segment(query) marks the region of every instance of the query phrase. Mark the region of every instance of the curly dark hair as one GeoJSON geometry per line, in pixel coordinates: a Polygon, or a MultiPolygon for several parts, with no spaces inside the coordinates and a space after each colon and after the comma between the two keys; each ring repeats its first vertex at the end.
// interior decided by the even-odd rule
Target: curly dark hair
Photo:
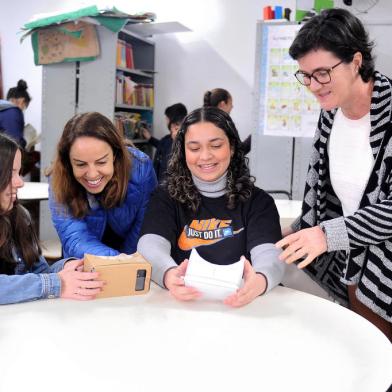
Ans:
{"type": "Polygon", "coordinates": [[[374,71],[374,59],[372,55],[372,51],[374,44],[369,38],[368,34],[360,20],[348,11],[344,9],[335,8],[322,11],[320,14],[313,17],[302,26],[295,38],[289,49],[289,53],[292,58],[296,60],[304,56],[312,50],[323,49],[331,52],[337,57],[346,63],[350,63],[353,59],[355,53],[360,52],[363,58],[359,73],[363,81],[366,82],[370,80],[374,71]]]}
{"type": "Polygon", "coordinates": [[[172,155],[168,165],[167,178],[164,184],[167,188],[169,195],[177,201],[188,206],[195,213],[200,206],[201,196],[193,181],[192,175],[186,163],[185,146],[185,136],[190,126],[197,123],[204,122],[208,122],[212,123],[223,131],[229,139],[230,146],[233,153],[230,162],[227,173],[227,183],[226,188],[227,204],[227,208],[234,209],[238,203],[246,201],[251,195],[254,185],[255,179],[250,174],[248,165],[249,159],[244,154],[241,141],[237,130],[234,123],[231,118],[226,112],[214,107],[204,107],[192,111],[184,120],[173,144],[172,151],[172,155]]]}

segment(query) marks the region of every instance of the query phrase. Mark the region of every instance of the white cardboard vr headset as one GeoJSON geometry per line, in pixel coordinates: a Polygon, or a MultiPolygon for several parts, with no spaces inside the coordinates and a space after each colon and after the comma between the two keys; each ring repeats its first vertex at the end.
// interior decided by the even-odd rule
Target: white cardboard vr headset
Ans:
{"type": "Polygon", "coordinates": [[[244,266],[244,259],[229,265],[219,265],[211,263],[201,257],[194,247],[191,252],[187,269],[184,279],[185,285],[196,288],[203,294],[202,298],[206,299],[223,300],[240,288],[242,281],[244,266]]]}

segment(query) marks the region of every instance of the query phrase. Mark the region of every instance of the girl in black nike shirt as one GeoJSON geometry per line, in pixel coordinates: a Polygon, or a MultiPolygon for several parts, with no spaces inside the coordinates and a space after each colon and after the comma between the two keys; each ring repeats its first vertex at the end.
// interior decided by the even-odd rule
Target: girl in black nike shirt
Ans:
{"type": "Polygon", "coordinates": [[[193,300],[201,295],[196,289],[185,286],[182,278],[186,271],[188,258],[192,248],[196,248],[201,257],[215,264],[230,264],[239,260],[242,255],[247,258],[244,270],[244,286],[223,301],[230,306],[242,306],[276,286],[282,278],[284,266],[278,259],[279,252],[273,244],[281,238],[281,232],[278,213],[273,200],[269,195],[254,185],[254,178],[250,176],[247,159],[244,155],[237,130],[229,115],[220,109],[209,107],[205,107],[194,111],[185,118],[173,146],[172,155],[168,168],[167,180],[153,195],[146,213],[137,250],[153,264],[153,280],[170,291],[177,300],[193,300]]]}

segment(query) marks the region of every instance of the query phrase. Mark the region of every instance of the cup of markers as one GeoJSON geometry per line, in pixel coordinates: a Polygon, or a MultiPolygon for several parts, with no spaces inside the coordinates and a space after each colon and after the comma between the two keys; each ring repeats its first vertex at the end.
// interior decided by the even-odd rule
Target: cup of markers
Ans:
{"type": "Polygon", "coordinates": [[[263,8],[263,19],[266,20],[271,20],[275,19],[276,20],[283,19],[290,20],[291,9],[289,8],[284,8],[284,10],[282,6],[275,6],[274,8],[270,6],[267,6],[263,8]]]}

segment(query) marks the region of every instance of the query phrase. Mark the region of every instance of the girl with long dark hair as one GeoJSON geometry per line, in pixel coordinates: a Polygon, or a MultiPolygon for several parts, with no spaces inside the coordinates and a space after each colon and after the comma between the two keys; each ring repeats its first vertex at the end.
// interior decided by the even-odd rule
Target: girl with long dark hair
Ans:
{"type": "Polygon", "coordinates": [[[4,134],[0,134],[0,304],[4,304],[20,302],[44,298],[54,298],[59,297],[77,299],[91,299],[100,292],[103,282],[97,281],[98,273],[80,272],[83,261],[66,259],[59,261],[50,267],[41,254],[41,249],[28,212],[18,203],[17,192],[24,184],[19,174],[21,167],[21,149],[15,141],[4,134]]]}

